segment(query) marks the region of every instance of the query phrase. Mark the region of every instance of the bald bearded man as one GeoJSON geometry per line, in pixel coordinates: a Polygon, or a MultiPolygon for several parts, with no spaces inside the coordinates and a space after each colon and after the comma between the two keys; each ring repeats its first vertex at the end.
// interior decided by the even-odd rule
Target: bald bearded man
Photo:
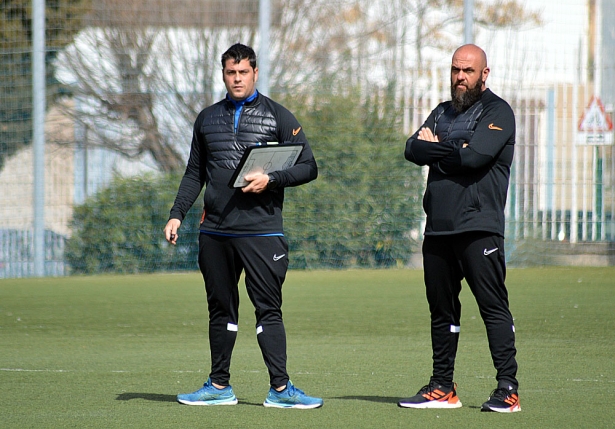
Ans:
{"type": "Polygon", "coordinates": [[[451,58],[451,100],[441,103],[433,110],[424,123],[406,142],[405,158],[414,164],[430,167],[423,204],[426,215],[423,248],[424,279],[431,318],[431,333],[433,357],[433,371],[429,382],[415,396],[398,401],[398,406],[406,408],[461,408],[453,377],[455,360],[460,332],[461,304],[459,297],[462,285],[461,281],[465,278],[475,298],[486,329],[490,352],[496,372],[497,387],[481,407],[481,411],[510,412],[519,411],[515,332],[505,281],[506,272],[504,242],[505,221],[504,213],[515,141],[515,117],[510,105],[485,86],[490,71],[485,51],[472,44],[459,47],[451,58]]]}

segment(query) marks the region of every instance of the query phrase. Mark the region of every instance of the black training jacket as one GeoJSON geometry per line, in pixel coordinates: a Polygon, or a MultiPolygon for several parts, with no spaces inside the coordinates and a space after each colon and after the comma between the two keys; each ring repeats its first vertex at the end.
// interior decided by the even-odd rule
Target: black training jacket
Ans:
{"type": "Polygon", "coordinates": [[[200,227],[201,231],[223,234],[241,235],[260,234],[275,234],[283,232],[282,212],[285,187],[301,185],[315,179],[318,173],[315,159],[299,122],[286,108],[259,93],[253,101],[245,103],[235,132],[234,126],[235,104],[228,99],[222,100],[204,109],[197,117],[194,126],[189,161],[169,217],[182,221],[204,186],[204,217],[200,227]],[[241,189],[233,189],[228,186],[229,181],[247,147],[268,142],[301,142],[306,143],[296,165],[286,170],[271,173],[277,186],[260,194],[248,193],[244,194],[241,189]]]}
{"type": "Polygon", "coordinates": [[[505,223],[504,212],[515,141],[515,115],[508,103],[488,89],[483,92],[480,100],[464,112],[458,113],[449,101],[439,104],[431,113],[421,128],[428,127],[440,140],[436,143],[418,139],[418,131],[407,140],[405,150],[406,159],[420,166],[429,165],[429,171],[423,205],[427,217],[424,235],[446,235],[472,231],[486,231],[504,236],[505,223]],[[464,143],[468,143],[468,147],[462,148],[464,143]]]}

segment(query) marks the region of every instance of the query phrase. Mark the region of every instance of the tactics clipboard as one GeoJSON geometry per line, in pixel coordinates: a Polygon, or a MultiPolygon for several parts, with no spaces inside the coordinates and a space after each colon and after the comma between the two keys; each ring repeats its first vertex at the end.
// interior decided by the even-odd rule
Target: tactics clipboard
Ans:
{"type": "Polygon", "coordinates": [[[273,144],[270,143],[266,145],[256,145],[248,147],[245,151],[238,166],[233,174],[229,183],[229,187],[234,188],[240,188],[246,186],[249,182],[245,181],[244,177],[250,173],[259,172],[266,174],[275,171],[285,170],[295,165],[303,149],[305,143],[295,143],[273,144]]]}

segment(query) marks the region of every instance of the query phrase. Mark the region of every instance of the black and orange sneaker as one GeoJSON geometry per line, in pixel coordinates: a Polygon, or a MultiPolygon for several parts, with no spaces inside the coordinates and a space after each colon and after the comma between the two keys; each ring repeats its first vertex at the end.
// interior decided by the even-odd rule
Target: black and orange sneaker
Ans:
{"type": "Polygon", "coordinates": [[[456,408],[460,408],[462,405],[456,393],[456,385],[450,388],[447,388],[432,381],[430,383],[419,390],[419,391],[415,396],[405,399],[400,400],[398,403],[398,407],[423,409],[430,408],[437,409],[456,408]]]}
{"type": "Polygon", "coordinates": [[[487,401],[482,406],[481,411],[507,413],[517,412],[521,411],[517,390],[511,386],[507,387],[500,387],[494,390],[487,401]]]}

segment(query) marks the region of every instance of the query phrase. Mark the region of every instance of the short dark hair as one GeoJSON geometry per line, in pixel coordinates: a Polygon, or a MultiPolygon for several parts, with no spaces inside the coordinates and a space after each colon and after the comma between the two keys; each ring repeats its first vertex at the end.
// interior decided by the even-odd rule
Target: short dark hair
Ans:
{"type": "Polygon", "coordinates": [[[233,59],[235,63],[238,63],[245,59],[248,59],[252,68],[255,69],[256,67],[256,55],[254,51],[251,47],[238,43],[236,43],[229,48],[226,52],[224,52],[221,58],[222,68],[224,69],[226,63],[229,59],[233,59]]]}

